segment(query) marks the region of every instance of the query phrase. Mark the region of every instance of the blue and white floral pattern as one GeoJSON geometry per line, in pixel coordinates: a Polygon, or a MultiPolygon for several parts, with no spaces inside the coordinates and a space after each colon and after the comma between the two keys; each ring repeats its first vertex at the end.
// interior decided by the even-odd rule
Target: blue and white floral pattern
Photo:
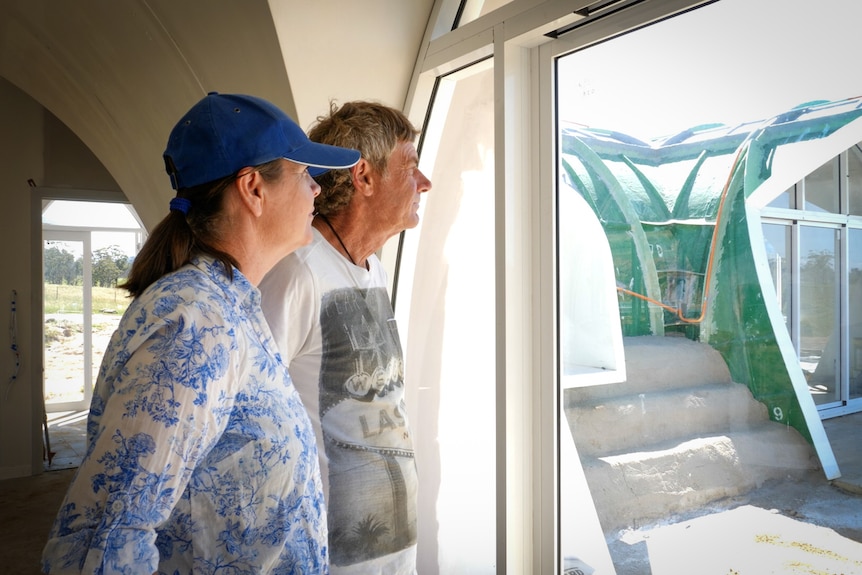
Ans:
{"type": "Polygon", "coordinates": [[[328,574],[326,518],[314,435],[307,414],[272,341],[271,333],[260,311],[260,292],[235,269],[233,282],[225,274],[222,264],[202,257],[187,266],[158,280],[130,305],[106,351],[95,388],[88,423],[88,450],[63,502],[43,554],[43,570],[48,573],[130,574],[134,573],[189,574],[328,574]]]}

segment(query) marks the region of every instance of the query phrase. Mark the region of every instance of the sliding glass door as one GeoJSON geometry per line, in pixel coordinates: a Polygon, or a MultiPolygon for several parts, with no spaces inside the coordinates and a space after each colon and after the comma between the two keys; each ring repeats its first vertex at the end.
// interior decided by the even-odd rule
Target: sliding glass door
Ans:
{"type": "Polygon", "coordinates": [[[46,412],[87,410],[92,396],[93,375],[92,300],[92,275],[90,234],[86,232],[45,230],[43,234],[43,283],[44,395],[46,412]]]}
{"type": "Polygon", "coordinates": [[[89,407],[93,388],[108,342],[129,302],[126,291],[118,287],[143,241],[144,231],[131,206],[125,203],[55,199],[42,201],[42,286],[43,314],[40,328],[43,334],[43,392],[46,412],[86,411],[89,407]]]}

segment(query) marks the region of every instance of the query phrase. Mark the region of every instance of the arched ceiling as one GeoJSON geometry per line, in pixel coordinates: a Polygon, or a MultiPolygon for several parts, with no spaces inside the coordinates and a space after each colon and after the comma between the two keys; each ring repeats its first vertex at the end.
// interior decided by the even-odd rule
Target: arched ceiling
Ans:
{"type": "Polygon", "coordinates": [[[172,194],[161,158],[167,136],[177,119],[208,91],[252,93],[274,101],[306,128],[326,109],[331,98],[341,102],[364,97],[402,108],[433,0],[317,0],[181,0],[84,0],[77,2],[42,0],[0,0],[0,75],[35,100],[65,124],[103,164],[150,229],[167,213],[167,203],[172,194]]]}

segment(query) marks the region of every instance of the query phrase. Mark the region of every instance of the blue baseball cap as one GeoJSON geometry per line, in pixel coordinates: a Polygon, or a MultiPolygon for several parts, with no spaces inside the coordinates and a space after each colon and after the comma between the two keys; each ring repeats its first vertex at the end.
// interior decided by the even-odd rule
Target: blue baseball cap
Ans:
{"type": "Polygon", "coordinates": [[[253,96],[210,92],[184,115],[172,130],[163,156],[173,189],[189,188],[235,174],[242,168],[256,166],[281,158],[309,166],[311,176],[317,176],[331,169],[349,168],[358,162],[361,153],[356,150],[313,142],[295,122],[279,108],[268,101],[253,96]]]}

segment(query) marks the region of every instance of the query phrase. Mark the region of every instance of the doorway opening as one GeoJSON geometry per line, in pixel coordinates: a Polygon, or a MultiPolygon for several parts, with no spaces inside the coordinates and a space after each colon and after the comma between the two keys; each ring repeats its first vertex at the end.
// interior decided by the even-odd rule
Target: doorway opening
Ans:
{"type": "Polygon", "coordinates": [[[44,458],[47,469],[76,468],[84,454],[87,415],[103,353],[129,302],[126,292],[119,288],[144,240],[145,230],[132,206],[124,201],[103,201],[77,198],[43,198],[41,209],[42,240],[41,245],[42,279],[40,284],[42,309],[40,330],[42,334],[44,429],[44,458]]]}

